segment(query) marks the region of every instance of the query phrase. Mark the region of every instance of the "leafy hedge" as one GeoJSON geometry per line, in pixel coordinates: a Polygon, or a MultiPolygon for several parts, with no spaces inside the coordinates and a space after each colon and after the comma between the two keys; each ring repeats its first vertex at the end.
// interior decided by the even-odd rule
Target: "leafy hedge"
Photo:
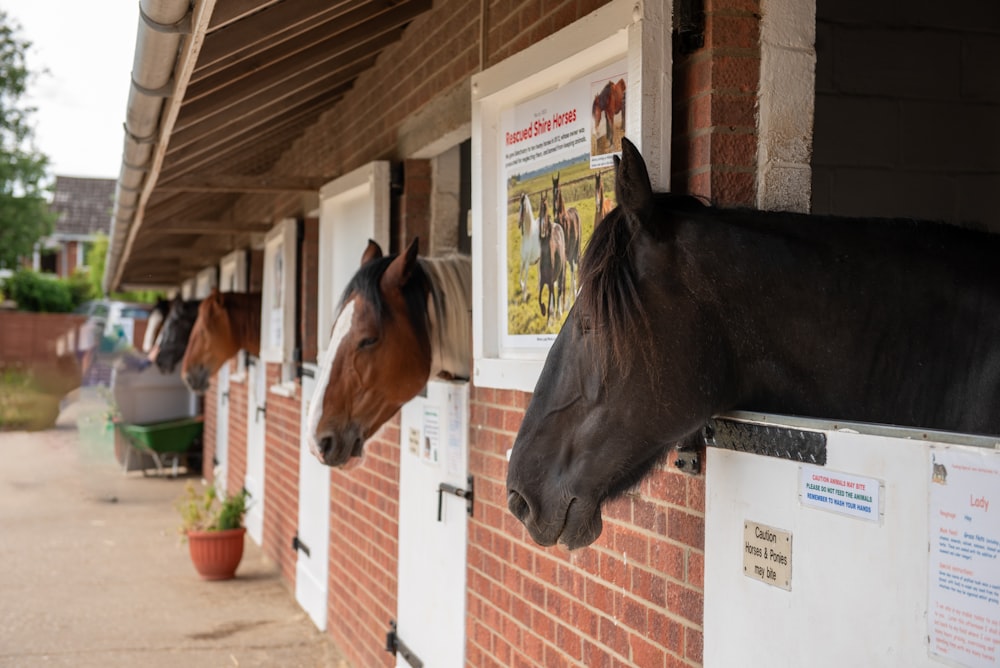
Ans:
{"type": "Polygon", "coordinates": [[[92,287],[85,273],[78,272],[66,279],[50,278],[30,270],[20,269],[6,281],[3,287],[4,294],[18,304],[19,310],[37,312],[70,312],[77,306],[92,297],[92,287]]]}

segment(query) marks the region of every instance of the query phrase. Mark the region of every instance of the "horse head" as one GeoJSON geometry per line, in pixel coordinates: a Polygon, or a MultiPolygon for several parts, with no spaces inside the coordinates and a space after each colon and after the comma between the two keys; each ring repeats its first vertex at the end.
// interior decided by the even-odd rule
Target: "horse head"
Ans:
{"type": "Polygon", "coordinates": [[[519,230],[522,236],[527,233],[530,228],[530,219],[531,213],[530,202],[527,193],[522,193],[519,199],[519,203],[518,222],[519,230]]]}
{"type": "Polygon", "coordinates": [[[165,374],[171,374],[184,357],[195,321],[197,317],[201,300],[184,300],[178,295],[170,303],[170,309],[161,329],[155,353],[150,355],[161,372],[165,374]]]}
{"type": "Polygon", "coordinates": [[[595,231],[581,264],[580,293],[547,357],[512,450],[507,477],[508,507],[540,545],[563,543],[572,549],[589,545],[602,533],[601,504],[631,489],[673,445],[697,430],[712,413],[700,395],[699,375],[691,369],[703,361],[700,350],[677,350],[678,333],[698,324],[681,308],[664,315],[672,294],[662,278],[671,258],[668,242],[669,213],[658,212],[645,165],[635,146],[623,139],[623,157],[615,160],[617,206],[595,231]],[[669,391],[665,369],[673,376],[694,381],[669,391]]]}
{"type": "Polygon", "coordinates": [[[181,374],[184,381],[192,391],[201,394],[207,390],[211,376],[227,361],[238,353],[240,346],[225,300],[225,295],[214,288],[211,295],[203,300],[198,308],[197,317],[192,327],[186,349],[183,356],[181,374]]]}
{"type": "Polygon", "coordinates": [[[427,319],[427,311],[431,288],[428,276],[417,257],[418,243],[416,238],[402,254],[386,256],[374,241],[370,241],[363,255],[361,266],[344,291],[329,344],[324,354],[308,415],[308,429],[311,451],[321,462],[331,466],[340,466],[363,454],[364,443],[407,401],[414,397],[426,384],[431,370],[432,348],[427,319]]]}

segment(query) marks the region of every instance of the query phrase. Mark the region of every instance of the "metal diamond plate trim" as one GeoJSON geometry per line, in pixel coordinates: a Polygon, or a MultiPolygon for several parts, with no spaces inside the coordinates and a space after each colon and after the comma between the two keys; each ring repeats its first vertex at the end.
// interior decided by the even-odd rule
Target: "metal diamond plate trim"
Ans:
{"type": "Polygon", "coordinates": [[[705,427],[703,434],[706,445],[726,449],[821,465],[825,465],[827,457],[826,434],[822,432],[712,418],[705,427]]]}

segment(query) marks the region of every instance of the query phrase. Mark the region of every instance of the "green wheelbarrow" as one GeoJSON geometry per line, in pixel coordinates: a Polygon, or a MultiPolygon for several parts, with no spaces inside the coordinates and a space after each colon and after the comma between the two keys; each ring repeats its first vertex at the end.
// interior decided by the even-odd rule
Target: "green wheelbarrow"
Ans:
{"type": "Polygon", "coordinates": [[[142,425],[126,423],[116,423],[129,446],[124,465],[124,470],[129,471],[129,460],[133,449],[150,455],[154,461],[159,475],[164,474],[164,459],[172,458],[172,475],[176,478],[180,458],[186,455],[192,443],[203,431],[203,415],[142,425]]]}

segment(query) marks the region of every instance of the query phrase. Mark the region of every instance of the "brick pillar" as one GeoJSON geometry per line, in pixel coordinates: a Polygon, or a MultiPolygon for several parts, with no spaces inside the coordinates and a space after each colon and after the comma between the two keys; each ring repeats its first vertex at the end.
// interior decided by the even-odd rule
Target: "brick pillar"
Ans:
{"type": "Polygon", "coordinates": [[[690,54],[674,53],[672,190],[702,196],[719,205],[752,205],[756,202],[757,140],[757,96],[760,67],[760,0],[706,0],[705,46],[690,54]]]}
{"type": "Polygon", "coordinates": [[[431,201],[432,178],[430,161],[412,159],[404,161],[405,184],[403,194],[400,200],[400,250],[405,249],[414,237],[419,237],[421,241],[421,254],[426,254],[430,247],[431,201]]]}

